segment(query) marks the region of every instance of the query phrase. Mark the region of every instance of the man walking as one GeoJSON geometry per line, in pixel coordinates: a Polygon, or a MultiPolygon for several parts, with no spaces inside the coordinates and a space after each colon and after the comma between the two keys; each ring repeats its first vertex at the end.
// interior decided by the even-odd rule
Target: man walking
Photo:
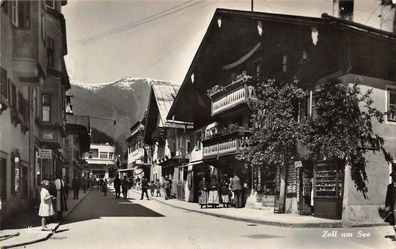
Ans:
{"type": "Polygon", "coordinates": [[[165,200],[166,200],[170,198],[170,191],[171,185],[170,181],[168,177],[166,177],[163,183],[163,186],[165,194],[165,200]]]}
{"type": "Polygon", "coordinates": [[[123,198],[126,199],[127,199],[127,194],[129,186],[129,183],[126,176],[124,176],[124,177],[121,184],[122,184],[122,188],[123,198]]]}
{"type": "Polygon", "coordinates": [[[116,175],[114,180],[114,184],[116,199],[120,198],[120,191],[121,185],[121,181],[118,175],[116,175]]]}
{"type": "Polygon", "coordinates": [[[235,171],[234,174],[233,178],[231,178],[230,184],[231,190],[232,190],[234,194],[234,199],[236,209],[237,208],[241,208],[242,206],[242,197],[241,193],[242,189],[240,179],[237,175],[235,171]]]}
{"type": "Polygon", "coordinates": [[[147,193],[148,187],[148,181],[146,177],[144,176],[143,175],[141,182],[141,187],[142,189],[141,196],[140,200],[143,200],[144,196],[145,193],[148,201],[149,200],[148,191],[147,193]]]}
{"type": "Polygon", "coordinates": [[[73,199],[79,199],[80,182],[80,180],[78,178],[78,176],[74,176],[76,177],[72,180],[73,197],[73,199]]]}

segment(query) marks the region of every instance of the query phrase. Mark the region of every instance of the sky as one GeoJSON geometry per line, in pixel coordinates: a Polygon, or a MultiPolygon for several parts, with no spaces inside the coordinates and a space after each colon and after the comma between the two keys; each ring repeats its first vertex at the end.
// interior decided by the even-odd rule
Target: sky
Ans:
{"type": "MultiPolygon", "coordinates": [[[[216,8],[223,8],[243,10],[251,10],[251,0],[146,0],[142,1],[130,0],[69,0],[62,10],[66,20],[68,51],[66,58],[66,63],[71,82],[87,83],[91,84],[115,81],[126,76],[141,78],[148,78],[167,81],[180,86],[205,33],[216,8]]],[[[323,13],[333,14],[332,0],[254,0],[254,11],[318,17],[323,13]]],[[[354,21],[374,27],[379,28],[379,16],[381,9],[379,0],[355,0],[354,21]]]]}

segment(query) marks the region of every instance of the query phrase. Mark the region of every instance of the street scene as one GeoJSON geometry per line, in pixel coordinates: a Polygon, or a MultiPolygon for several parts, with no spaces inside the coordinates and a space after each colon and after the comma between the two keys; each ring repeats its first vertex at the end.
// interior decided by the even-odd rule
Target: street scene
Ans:
{"type": "Polygon", "coordinates": [[[0,0],[0,248],[190,248],[318,248],[396,248],[396,56],[396,2],[392,0],[151,0],[147,1],[125,0],[0,0]]]}

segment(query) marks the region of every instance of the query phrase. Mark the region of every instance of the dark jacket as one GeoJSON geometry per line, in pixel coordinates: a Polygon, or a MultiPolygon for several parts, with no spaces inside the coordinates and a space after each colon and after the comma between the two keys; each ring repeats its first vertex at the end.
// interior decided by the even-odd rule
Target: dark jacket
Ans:
{"type": "Polygon", "coordinates": [[[387,191],[386,195],[385,204],[386,207],[390,207],[390,211],[393,212],[395,199],[396,197],[396,188],[393,183],[392,183],[387,186],[387,191]]]}
{"type": "Polygon", "coordinates": [[[119,189],[121,185],[121,179],[117,178],[115,178],[114,181],[114,188],[118,188],[119,189]]]}
{"type": "Polygon", "coordinates": [[[141,185],[142,189],[146,190],[148,187],[148,180],[145,178],[143,178],[141,182],[141,185]]]}
{"type": "Polygon", "coordinates": [[[75,190],[79,190],[81,185],[80,180],[75,178],[72,180],[72,189],[75,190]]]}

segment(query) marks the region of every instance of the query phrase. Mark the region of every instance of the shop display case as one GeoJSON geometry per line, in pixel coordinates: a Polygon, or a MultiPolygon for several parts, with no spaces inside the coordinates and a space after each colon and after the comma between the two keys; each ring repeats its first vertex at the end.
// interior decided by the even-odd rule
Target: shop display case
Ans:
{"type": "Polygon", "coordinates": [[[342,163],[335,161],[323,161],[317,162],[314,166],[314,215],[318,217],[328,218],[335,219],[341,219],[342,211],[343,190],[344,176],[344,167],[342,163]]]}

